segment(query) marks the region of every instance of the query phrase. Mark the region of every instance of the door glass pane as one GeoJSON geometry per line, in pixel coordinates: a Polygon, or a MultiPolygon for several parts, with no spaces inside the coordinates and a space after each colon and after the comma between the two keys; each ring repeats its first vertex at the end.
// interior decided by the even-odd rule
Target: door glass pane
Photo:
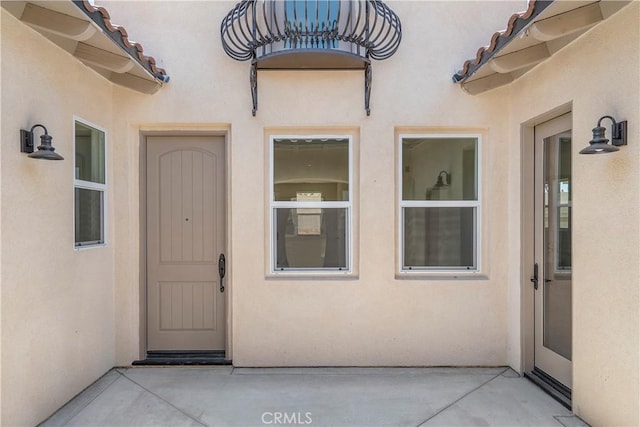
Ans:
{"type": "Polygon", "coordinates": [[[444,208],[436,207],[420,208],[404,208],[404,268],[445,267],[457,267],[469,269],[475,269],[475,234],[476,208],[470,207],[448,207],[444,208]]]}
{"type": "Polygon", "coordinates": [[[75,188],[75,238],[76,246],[99,243],[103,243],[103,220],[102,216],[103,208],[103,191],[75,188]]]}
{"type": "Polygon", "coordinates": [[[543,330],[544,346],[571,361],[571,295],[572,291],[571,264],[571,211],[572,200],[571,169],[571,133],[567,131],[544,140],[544,277],[544,312],[543,330]]]}
{"type": "Polygon", "coordinates": [[[402,186],[403,200],[477,200],[477,138],[443,138],[432,137],[428,138],[404,138],[402,142],[402,157],[403,179],[402,186]]]}
{"type": "Polygon", "coordinates": [[[274,217],[276,238],[275,242],[276,248],[276,270],[295,269],[313,269],[324,268],[347,269],[347,208],[276,208],[274,217]]]}
{"type": "Polygon", "coordinates": [[[346,138],[332,139],[275,139],[274,144],[274,193],[275,201],[349,201],[349,143],[346,138]]]}

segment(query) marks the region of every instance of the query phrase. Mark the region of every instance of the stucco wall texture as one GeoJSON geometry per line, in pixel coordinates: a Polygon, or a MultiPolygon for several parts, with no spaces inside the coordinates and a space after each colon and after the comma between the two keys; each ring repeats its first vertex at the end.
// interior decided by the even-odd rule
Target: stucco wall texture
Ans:
{"type": "MultiPolygon", "coordinates": [[[[559,106],[570,103],[573,119],[572,144],[573,204],[573,411],[592,425],[634,426],[640,424],[640,242],[640,146],[638,120],[640,116],[640,39],[639,34],[640,2],[634,2],[578,39],[571,45],[512,84],[510,88],[510,140],[520,140],[520,125],[559,106]],[[589,156],[577,154],[592,138],[591,130],[602,115],[611,115],[618,120],[629,120],[629,144],[614,155],[589,156]]],[[[519,170],[513,168],[520,164],[519,144],[511,144],[510,194],[517,206],[519,170]]],[[[511,255],[519,251],[519,241],[513,239],[511,255]]],[[[509,209],[511,219],[517,221],[517,210],[509,209]]],[[[510,300],[510,306],[519,304],[518,296],[510,300]]],[[[510,265],[517,266],[517,259],[512,255],[510,265]]],[[[517,322],[510,315],[510,325],[516,326],[517,322]]]]}
{"type": "Polygon", "coordinates": [[[512,136],[518,138],[518,124],[560,105],[571,101],[573,116],[573,158],[574,212],[573,225],[573,411],[593,425],[638,425],[640,421],[640,358],[640,243],[638,239],[640,222],[640,152],[638,122],[640,117],[639,32],[640,3],[634,2],[577,40],[574,44],[511,86],[512,136]],[[599,118],[607,114],[629,122],[629,145],[614,156],[586,156],[577,154],[592,137],[591,130],[599,118]]]}
{"type": "MultiPolygon", "coordinates": [[[[2,154],[1,158],[2,240],[1,278],[2,296],[2,425],[36,425],[115,364],[114,256],[115,248],[114,234],[108,235],[109,245],[98,250],[74,250],[73,149],[72,135],[74,115],[109,129],[113,127],[113,97],[111,84],[5,11],[0,8],[2,33],[2,154]],[[32,160],[19,151],[19,129],[29,129],[38,122],[46,126],[56,149],[66,159],[58,162],[32,160]]],[[[113,162],[109,159],[107,180],[112,181],[113,162]]],[[[109,218],[113,211],[109,190],[108,195],[109,218]]],[[[36,143],[41,133],[39,128],[36,133],[36,143]]]]}
{"type": "MultiPolygon", "coordinates": [[[[122,204],[138,198],[137,173],[141,132],[190,123],[230,126],[228,153],[230,161],[229,273],[232,332],[232,357],[237,366],[326,365],[499,365],[507,362],[506,265],[490,261],[506,257],[506,222],[494,220],[505,216],[507,203],[494,195],[506,192],[504,139],[507,124],[493,119],[501,112],[501,90],[488,96],[489,102],[469,97],[449,82],[453,71],[460,63],[460,51],[471,52],[524,3],[463,4],[403,2],[392,3],[395,11],[405,18],[402,47],[390,60],[373,64],[372,117],[366,118],[363,102],[363,73],[359,71],[259,71],[259,106],[257,116],[252,118],[247,64],[230,60],[220,47],[219,35],[210,29],[210,21],[218,22],[229,11],[230,3],[206,2],[179,8],[164,3],[150,9],[136,3],[127,6],[124,25],[137,28],[151,40],[144,45],[170,68],[171,82],[152,101],[116,87],[116,96],[127,100],[128,126],[117,126],[118,140],[127,140],[128,151],[118,152],[117,164],[130,163],[131,177],[122,188],[122,204]],[[333,134],[338,127],[355,128],[359,134],[356,200],[358,234],[353,242],[359,255],[357,275],[345,280],[290,280],[266,279],[268,251],[267,184],[268,152],[264,129],[290,127],[293,133],[312,126],[333,134]],[[483,144],[485,198],[482,202],[486,220],[483,229],[488,279],[456,281],[446,280],[395,280],[396,201],[396,127],[410,127],[485,130],[487,137],[483,144]],[[482,30],[472,25],[474,12],[493,5],[497,11],[482,30]],[[149,23],[161,21],[164,28],[190,28],[182,34],[164,31],[149,23]],[[197,47],[194,55],[185,59],[184,50],[197,47]],[[431,46],[428,54],[421,53],[425,46],[431,46]],[[459,32],[460,26],[469,27],[469,31],[459,32]]],[[[118,334],[133,341],[117,353],[121,363],[131,361],[136,338],[130,338],[130,322],[137,322],[137,302],[129,300],[137,291],[137,283],[117,277],[117,303],[133,304],[131,319],[119,315],[118,334]]],[[[118,275],[138,271],[137,246],[132,244],[117,260],[118,275]]],[[[118,221],[118,237],[138,233],[138,214],[128,215],[124,225],[118,221]]],[[[113,16],[122,4],[109,4],[113,16]]]]}
{"type": "Polygon", "coordinates": [[[511,85],[476,96],[467,95],[451,82],[451,75],[517,11],[526,9],[526,2],[390,2],[403,24],[403,42],[391,59],[373,64],[372,116],[365,116],[362,71],[259,71],[259,112],[252,118],[247,64],[231,60],[222,50],[217,26],[234,2],[104,2],[114,22],[123,25],[170,74],[172,81],[152,97],[113,85],[2,10],[2,118],[0,276],[2,283],[2,425],[35,425],[114,365],[126,365],[143,356],[144,340],[141,249],[141,171],[144,135],[153,132],[222,132],[227,134],[227,226],[229,353],[236,366],[357,366],[509,365],[521,371],[521,284],[520,235],[521,125],[560,106],[570,104],[573,115],[574,164],[574,412],[595,425],[636,425],[640,423],[639,366],[640,190],[638,20],[640,3],[634,2],[511,85]],[[356,134],[355,247],[357,270],[344,280],[281,280],[268,277],[268,132],[276,128],[300,132],[312,128],[332,133],[345,129],[356,134]],[[404,129],[482,132],[482,208],[483,270],[475,280],[397,279],[397,131],[404,129]],[[73,174],[72,127],[74,115],[107,129],[108,171],[108,245],[102,248],[73,251],[73,174]],[[629,120],[629,145],[611,156],[578,156],[598,118],[606,113],[629,120]],[[41,122],[46,125],[64,162],[35,162],[17,150],[18,130],[41,122]]]}

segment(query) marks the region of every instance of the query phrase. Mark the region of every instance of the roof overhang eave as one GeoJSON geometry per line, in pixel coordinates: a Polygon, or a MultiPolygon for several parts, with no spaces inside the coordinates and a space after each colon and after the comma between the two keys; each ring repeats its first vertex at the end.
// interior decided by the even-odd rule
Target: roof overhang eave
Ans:
{"type": "Polygon", "coordinates": [[[466,61],[462,70],[453,76],[454,83],[458,83],[465,92],[473,95],[481,93],[509,84],[551,56],[597,24],[615,13],[632,1],[603,2],[599,0],[555,1],[530,0],[528,11],[511,16],[507,29],[494,35],[489,46],[480,48],[475,59],[466,61]]]}
{"type": "Polygon", "coordinates": [[[168,79],[165,70],[156,67],[154,58],[145,56],[141,45],[129,41],[125,29],[111,24],[108,12],[102,8],[95,7],[85,0],[56,1],[56,2],[36,0],[32,1],[22,1],[2,2],[2,6],[22,22],[36,30],[63,49],[67,51],[83,63],[114,83],[142,93],[152,94],[158,91],[168,79]]]}

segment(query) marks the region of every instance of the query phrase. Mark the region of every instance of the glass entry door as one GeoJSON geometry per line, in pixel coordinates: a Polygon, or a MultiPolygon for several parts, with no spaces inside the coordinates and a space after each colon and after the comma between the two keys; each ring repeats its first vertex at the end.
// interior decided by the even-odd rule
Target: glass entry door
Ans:
{"type": "Polygon", "coordinates": [[[535,368],[543,372],[566,387],[572,389],[572,249],[571,243],[572,215],[571,146],[571,114],[567,114],[536,126],[535,131],[535,259],[538,281],[535,293],[535,368]]]}

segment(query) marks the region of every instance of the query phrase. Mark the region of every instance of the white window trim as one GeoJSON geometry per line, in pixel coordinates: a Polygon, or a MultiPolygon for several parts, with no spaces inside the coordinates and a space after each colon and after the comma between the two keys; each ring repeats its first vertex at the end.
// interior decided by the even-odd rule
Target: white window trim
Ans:
{"type": "Polygon", "coordinates": [[[484,176],[482,170],[482,134],[474,132],[466,133],[402,133],[398,135],[397,148],[397,163],[396,167],[397,173],[397,203],[398,207],[397,216],[398,249],[397,253],[398,277],[404,277],[462,278],[466,277],[482,278],[483,267],[482,258],[483,246],[482,235],[483,223],[482,194],[484,176]],[[445,139],[476,138],[477,142],[476,149],[476,172],[477,200],[430,201],[403,201],[403,190],[402,186],[403,180],[403,142],[404,138],[445,139]],[[425,267],[405,268],[404,263],[404,208],[413,207],[475,207],[474,236],[474,250],[475,268],[471,269],[464,267],[425,267]]]}
{"type": "Polygon", "coordinates": [[[269,258],[269,271],[271,275],[278,276],[336,276],[351,275],[353,271],[353,218],[354,202],[353,139],[352,135],[318,134],[309,135],[289,134],[270,135],[269,140],[269,244],[270,251],[269,258]],[[346,139],[348,144],[349,190],[349,201],[303,202],[275,201],[274,182],[274,143],[276,139],[346,139]],[[343,269],[333,268],[304,268],[281,270],[275,268],[277,249],[275,235],[276,230],[274,210],[278,208],[347,208],[346,223],[346,234],[347,268],[343,269]]]}
{"type": "Polygon", "coordinates": [[[72,170],[73,180],[73,207],[72,228],[74,236],[73,240],[74,250],[79,251],[107,246],[108,226],[108,133],[106,129],[100,126],[76,116],[73,116],[72,127],[72,138],[73,168],[72,170]],[[77,122],[85,126],[93,128],[104,133],[105,152],[104,157],[105,184],[76,179],[76,133],[75,126],[77,122]],[[86,244],[77,246],[75,239],[76,213],[75,192],[76,188],[101,191],[103,200],[102,201],[102,228],[103,238],[101,243],[86,244]]]}

